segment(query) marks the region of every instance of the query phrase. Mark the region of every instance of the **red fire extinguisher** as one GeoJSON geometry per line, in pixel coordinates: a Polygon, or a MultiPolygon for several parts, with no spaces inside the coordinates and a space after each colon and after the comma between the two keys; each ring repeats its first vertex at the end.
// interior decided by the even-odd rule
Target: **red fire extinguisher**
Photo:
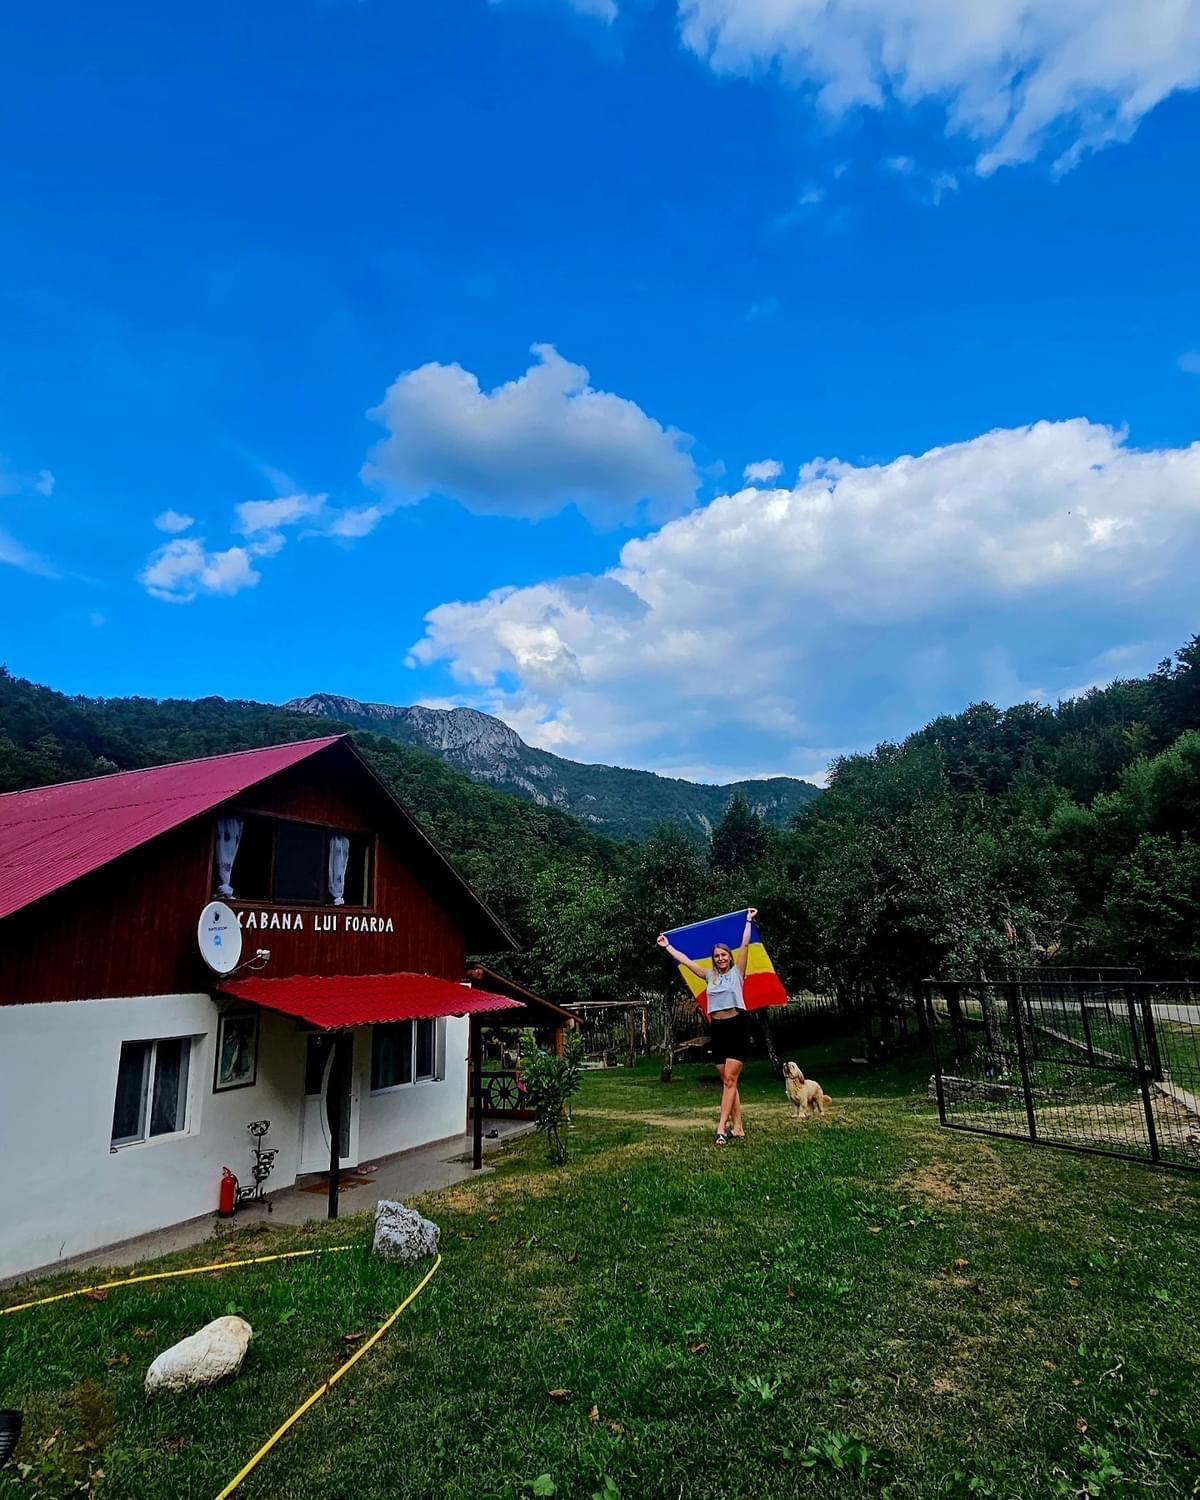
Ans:
{"type": "Polygon", "coordinates": [[[236,1208],[239,1184],[237,1178],[228,1167],[224,1165],[220,1184],[218,1212],[219,1217],[233,1217],[236,1208]]]}

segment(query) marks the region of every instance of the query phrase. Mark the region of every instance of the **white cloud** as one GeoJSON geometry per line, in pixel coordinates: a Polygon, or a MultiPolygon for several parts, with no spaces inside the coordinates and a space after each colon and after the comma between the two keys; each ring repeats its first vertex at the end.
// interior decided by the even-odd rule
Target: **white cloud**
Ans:
{"type": "Polygon", "coordinates": [[[174,535],[190,529],[194,522],[194,517],[168,508],[154,518],[154,525],[163,532],[174,535]]]}
{"type": "Polygon", "coordinates": [[[776,460],[768,459],[747,464],[743,471],[743,478],[750,483],[771,482],[780,477],[783,471],[783,464],[776,460]]]}
{"type": "Polygon", "coordinates": [[[158,529],[175,534],[175,539],[151,553],[138,579],[153,597],[170,603],[190,603],[202,595],[231,595],[257,584],[261,578],[253,563],[277,555],[287,543],[283,528],[321,516],[327,495],[297,493],[275,499],[241,502],[234,507],[234,529],[246,542],[221,550],[210,550],[205,538],[177,536],[195,523],[192,517],[169,510],[155,518],[158,529]]]}
{"type": "MultiPolygon", "coordinates": [[[[0,565],[12,566],[30,574],[48,577],[57,576],[55,568],[45,559],[19,541],[5,529],[0,528],[0,565]]],[[[34,476],[19,472],[11,467],[4,455],[0,455],[0,498],[22,495],[32,491],[48,497],[53,493],[54,477],[50,470],[42,469],[34,476]]]]}
{"type": "Polygon", "coordinates": [[[386,513],[379,505],[372,506],[346,510],[333,519],[325,530],[327,535],[347,539],[356,539],[370,534],[386,513]]]}
{"type": "Polygon", "coordinates": [[[1200,374],[1200,351],[1182,353],[1178,360],[1178,366],[1184,373],[1193,374],[1200,374]]]}
{"type": "Polygon", "coordinates": [[[912,156],[899,156],[884,159],[880,164],[883,169],[898,178],[912,196],[937,206],[947,194],[959,190],[959,178],[954,172],[921,166],[912,156]]]}
{"type": "Polygon", "coordinates": [[[478,601],[445,603],[432,611],[409,659],[415,665],[448,664],[453,677],[535,743],[569,746],[575,755],[649,765],[709,764],[814,775],[814,747],[911,729],[926,716],[984,691],[1017,699],[1057,688],[1041,657],[1059,628],[1107,629],[1113,611],[1173,601],[1182,620],[1194,585],[1190,560],[1200,546],[1200,447],[1139,452],[1119,432],[1079,419],[1005,430],[871,467],[819,459],[805,466],[795,487],[727,494],[625,547],[612,572],[497,590],[478,601]]]}
{"type": "Polygon", "coordinates": [[[327,497],[323,494],[297,493],[279,498],[241,502],[235,506],[236,528],[241,535],[251,536],[264,532],[272,532],[302,520],[315,518],[322,511],[327,497]]]}
{"type": "Polygon", "coordinates": [[[0,497],[17,495],[32,491],[47,497],[53,494],[55,483],[55,475],[48,469],[41,469],[34,475],[14,469],[3,455],[0,455],[0,497]]]}
{"type": "Polygon", "coordinates": [[[659,424],[631,400],[592,388],[586,368],[565,361],[550,344],[533,345],[536,363],[517,379],[484,392],[477,377],[457,364],[428,364],[398,377],[372,415],[389,433],[372,451],[361,477],[382,490],[391,505],[412,504],[435,492],[458,501],[474,512],[538,518],[557,513],[572,503],[596,522],[612,524],[635,513],[644,501],[652,520],[676,513],[693,503],[699,481],[686,436],[659,424]]]}
{"type": "Polygon", "coordinates": [[[254,465],[277,496],[289,496],[303,488],[285,471],[260,459],[253,459],[254,465]]]}
{"type": "Polygon", "coordinates": [[[190,603],[201,594],[228,596],[259,583],[261,575],[253,568],[250,550],[239,546],[220,551],[209,551],[203,539],[181,537],[170,541],[153,553],[138,579],[152,596],[165,602],[190,603]]]}
{"type": "MultiPolygon", "coordinates": [[[[616,20],[619,14],[619,10],[616,0],[566,0],[567,7],[581,15],[591,17],[610,24],[616,20]]],[[[488,0],[489,5],[499,5],[503,0],[488,0]]]]}
{"type": "Polygon", "coordinates": [[[1059,690],[1057,697],[1061,699],[1077,698],[1118,678],[1143,676],[1148,663],[1156,662],[1171,654],[1177,642],[1138,641],[1110,647],[1093,657],[1084,667],[1084,680],[1068,684],[1059,690]]]}
{"type": "Polygon", "coordinates": [[[254,541],[250,542],[246,549],[248,554],[253,557],[260,558],[272,557],[278,554],[286,544],[286,538],[281,531],[266,531],[258,534],[254,541]]]}
{"type": "Polygon", "coordinates": [[[744,74],[775,67],[786,80],[813,89],[822,108],[835,118],[858,106],[881,109],[893,99],[910,107],[931,102],[945,109],[948,130],[965,136],[978,146],[977,170],[985,175],[1004,165],[1030,160],[1052,146],[1060,171],[1073,166],[1083,152],[1130,137],[1143,117],[1171,93],[1200,86],[1200,0],[979,0],[856,0],[853,4],[819,0],[678,0],[683,43],[719,72],[744,74]]]}
{"type": "MultiPolygon", "coordinates": [[[[827,197],[827,190],[819,184],[808,184],[797,196],[787,209],[774,215],[769,221],[769,226],[772,230],[781,231],[792,228],[803,220],[812,219],[809,211],[824,203],[827,197]]],[[[841,164],[833,169],[833,175],[838,178],[844,169],[845,164],[841,164]]]]}
{"type": "Polygon", "coordinates": [[[35,552],[25,546],[4,529],[0,527],[0,564],[12,566],[31,574],[45,576],[55,576],[55,569],[35,552]]]}

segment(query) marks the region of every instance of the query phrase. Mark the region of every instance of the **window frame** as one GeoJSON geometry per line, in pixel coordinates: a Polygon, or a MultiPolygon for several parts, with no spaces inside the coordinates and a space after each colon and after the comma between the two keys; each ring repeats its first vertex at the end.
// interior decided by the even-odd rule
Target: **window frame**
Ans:
{"type": "Polygon", "coordinates": [[[413,1042],[413,1082],[418,1084],[437,1081],[438,1042],[438,1018],[425,1018],[414,1021],[413,1042]],[[430,1073],[422,1074],[418,1072],[418,1058],[420,1054],[420,1027],[427,1023],[429,1027],[429,1041],[430,1073]]]}
{"type": "Polygon", "coordinates": [[[346,911],[358,914],[377,914],[378,908],[379,834],[366,828],[245,808],[232,807],[219,810],[217,816],[230,814],[269,825],[271,836],[271,850],[269,866],[270,897],[245,896],[237,894],[237,866],[235,858],[233,874],[234,897],[221,898],[216,895],[219,882],[217,870],[217,829],[216,816],[212,821],[209,882],[213,899],[227,899],[229,905],[266,910],[346,911]],[[367,864],[367,879],[369,900],[365,903],[353,903],[347,900],[338,908],[328,896],[320,902],[297,899],[280,900],[275,895],[278,861],[278,843],[276,831],[283,823],[320,829],[326,837],[325,868],[328,860],[328,840],[337,834],[364,841],[367,864]]]}
{"type": "Polygon", "coordinates": [[[405,1021],[376,1023],[371,1028],[371,1051],[369,1084],[369,1096],[374,1097],[395,1093],[402,1090],[444,1081],[444,1070],[439,1073],[439,1062],[442,1052],[442,1038],[441,1027],[445,1018],[410,1018],[405,1021]],[[410,1026],[410,1043],[409,1058],[410,1076],[407,1080],[376,1086],[374,1081],[375,1071],[377,1034],[381,1026],[398,1025],[410,1026]],[[417,1075],[418,1026],[427,1025],[431,1028],[431,1073],[417,1075]]]}
{"type": "Polygon", "coordinates": [[[139,1107],[139,1132],[136,1136],[116,1138],[111,1133],[115,1120],[110,1123],[110,1154],[117,1154],[132,1147],[144,1146],[178,1139],[191,1133],[193,1116],[194,1057],[196,1037],[190,1033],[163,1037],[131,1038],[122,1041],[114,1090],[114,1115],[116,1107],[116,1091],[119,1087],[121,1059],[126,1046],[138,1045],[146,1048],[139,1107]],[[179,1042],[185,1046],[186,1075],[182,1088],[182,1123],[176,1130],[151,1133],[154,1105],[154,1090],[158,1074],[159,1045],[179,1042]]]}

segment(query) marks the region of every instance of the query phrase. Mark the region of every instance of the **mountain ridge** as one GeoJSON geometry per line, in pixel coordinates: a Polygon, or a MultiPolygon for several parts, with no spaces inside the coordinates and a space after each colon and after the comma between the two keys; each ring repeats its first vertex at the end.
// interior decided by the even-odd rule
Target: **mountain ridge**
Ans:
{"type": "Polygon", "coordinates": [[[664,821],[680,822],[708,834],[739,791],[765,821],[781,826],[821,794],[816,786],[794,778],[778,777],[716,785],[693,782],[633,768],[579,762],[530,746],[503,720],[468,707],[441,709],[368,702],[337,694],[320,692],[288,700],[285,710],[350,723],[436,754],[477,781],[537,803],[567,811],[599,831],[617,838],[643,838],[664,821]]]}

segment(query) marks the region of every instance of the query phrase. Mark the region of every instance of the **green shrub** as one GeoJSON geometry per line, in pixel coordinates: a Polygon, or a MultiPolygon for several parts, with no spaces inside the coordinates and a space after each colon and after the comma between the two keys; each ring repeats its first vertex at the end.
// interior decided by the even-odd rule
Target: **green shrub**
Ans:
{"type": "Polygon", "coordinates": [[[562,1166],[567,1158],[566,1130],[570,1123],[569,1102],[580,1088],[584,1051],[581,1035],[576,1028],[567,1033],[564,1052],[560,1056],[538,1047],[532,1032],[526,1033],[522,1053],[522,1063],[528,1103],[537,1113],[537,1131],[545,1134],[551,1160],[562,1166]]]}

